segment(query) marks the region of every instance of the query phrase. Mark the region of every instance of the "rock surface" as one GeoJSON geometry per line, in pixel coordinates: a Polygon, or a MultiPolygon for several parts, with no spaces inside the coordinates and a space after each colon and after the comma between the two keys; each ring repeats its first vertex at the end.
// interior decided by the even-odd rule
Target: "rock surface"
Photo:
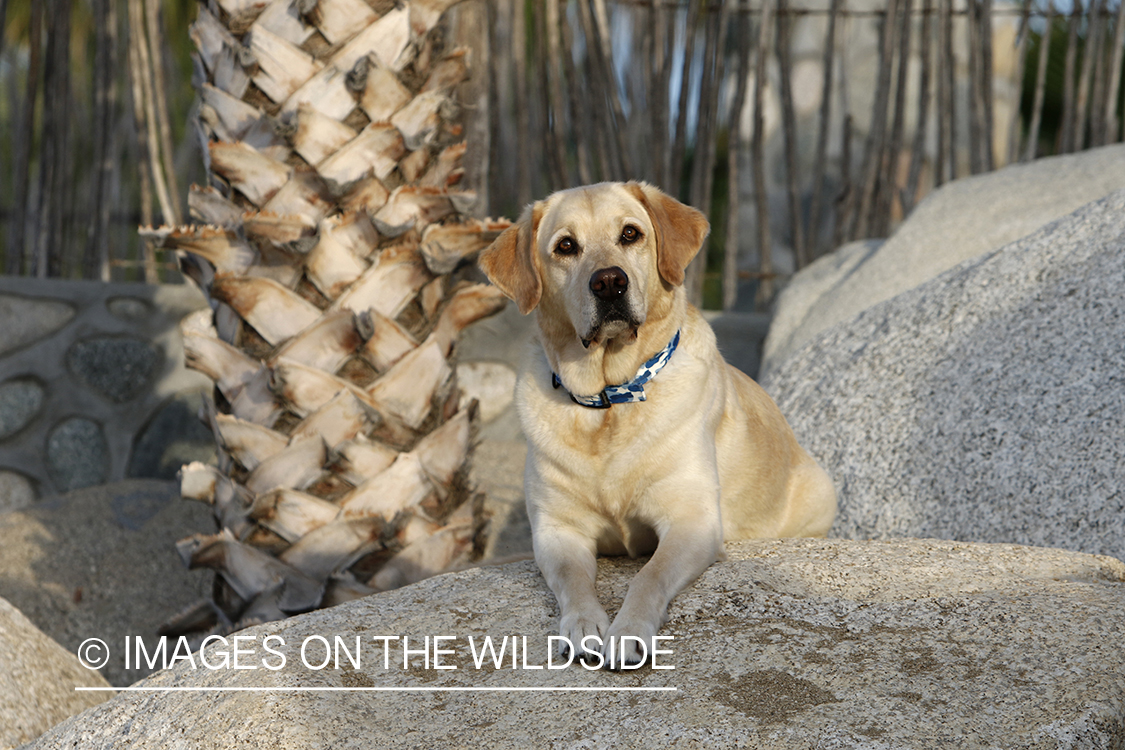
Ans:
{"type": "Polygon", "coordinates": [[[139,636],[152,644],[158,627],[171,616],[209,593],[211,576],[185,569],[174,547],[175,541],[196,531],[214,528],[211,512],[204,504],[180,500],[177,483],[147,480],[132,480],[75,491],[63,496],[47,498],[30,507],[0,515],[0,595],[20,609],[37,626],[72,654],[86,638],[99,638],[118,647],[111,650],[111,660],[102,671],[113,685],[128,685],[153,671],[149,669],[125,669],[122,646],[125,636],[139,636]]]}
{"type": "Polygon", "coordinates": [[[63,720],[109,698],[111,694],[104,692],[76,692],[75,687],[108,687],[108,683],[95,671],[84,668],[73,654],[68,652],[41,632],[17,609],[4,599],[0,598],[0,686],[0,750],[7,750],[34,739],[63,720]]]}
{"type": "Polygon", "coordinates": [[[929,195],[887,241],[872,251],[864,249],[861,242],[845,246],[843,257],[827,256],[800,272],[777,301],[775,318],[764,347],[762,373],[764,377],[823,330],[852,319],[863,310],[925,282],[964,261],[1024,237],[1048,223],[1125,186],[1125,143],[1074,154],[1047,158],[948,183],[929,195]]]}
{"type": "Polygon", "coordinates": [[[840,510],[832,534],[852,538],[916,536],[1043,545],[1125,557],[1125,367],[1125,305],[1125,191],[1118,191],[1011,245],[964,264],[918,288],[867,310],[849,324],[825,332],[763,381],[806,448],[828,470],[839,490],[840,510]]]}
{"type": "MultiPolygon", "coordinates": [[[[930,541],[787,540],[732,543],[727,561],[714,565],[672,604],[659,663],[672,669],[613,673],[572,666],[562,671],[523,669],[524,659],[476,668],[467,638],[527,637],[529,667],[545,664],[547,637],[557,629],[556,605],[531,561],[466,571],[243,632],[246,669],[193,667],[185,660],[134,688],[203,687],[303,688],[306,692],[127,692],[53,729],[30,748],[230,748],[384,747],[749,748],[1116,747],[1125,740],[1125,566],[1118,561],[1056,550],[930,541]],[[302,663],[301,644],[310,637],[342,638],[359,661],[313,670],[302,663]],[[420,650],[424,636],[448,635],[440,671],[419,653],[404,670],[401,641],[391,641],[388,669],[378,636],[406,636],[420,650]],[[604,692],[442,692],[439,688],[602,688],[604,692]],[[261,649],[267,634],[283,638],[270,644],[287,662],[261,649]],[[609,688],[670,688],[671,692],[609,692],[609,688]],[[418,692],[343,691],[408,686],[418,692]]],[[[641,561],[610,559],[601,561],[600,599],[615,611],[641,561]]],[[[309,664],[318,665],[327,652],[315,638],[305,652],[309,664]]],[[[212,645],[204,655],[218,666],[220,645],[212,645]]]]}

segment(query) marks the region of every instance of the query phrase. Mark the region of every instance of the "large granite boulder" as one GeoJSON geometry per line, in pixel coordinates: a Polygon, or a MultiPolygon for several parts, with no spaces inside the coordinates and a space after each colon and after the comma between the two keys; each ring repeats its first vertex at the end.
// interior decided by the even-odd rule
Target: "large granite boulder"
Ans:
{"type": "Polygon", "coordinates": [[[761,373],[768,377],[772,370],[825,329],[850,320],[863,310],[925,282],[960,263],[1024,237],[1044,225],[1125,186],[1125,143],[1074,154],[1047,158],[948,183],[928,196],[886,242],[868,241],[850,244],[810,265],[795,276],[775,304],[775,317],[765,343],[761,373]]]}
{"type": "MultiPolygon", "coordinates": [[[[531,561],[440,576],[409,587],[241,632],[242,668],[221,667],[221,644],[209,647],[193,668],[186,659],[53,730],[29,748],[272,748],[652,748],[751,748],[1116,747],[1125,741],[1125,565],[1116,560],[1048,549],[929,541],[784,540],[728,544],[729,559],[713,566],[672,604],[657,666],[621,673],[588,670],[577,664],[558,670],[524,668],[545,665],[548,635],[557,632],[557,606],[531,561]],[[483,637],[510,638],[504,661],[476,666],[468,637],[480,652],[483,637]],[[305,664],[319,666],[338,635],[353,655],[318,670],[305,664]],[[402,636],[419,652],[403,669],[402,636]],[[433,660],[434,636],[442,636],[440,666],[433,660]],[[194,687],[227,689],[221,692],[160,691],[194,687]],[[514,669],[510,658],[513,636],[521,645],[514,669]],[[385,658],[381,637],[395,637],[385,658]]],[[[600,562],[600,594],[611,611],[616,610],[642,561],[609,558],[600,562]]]]}
{"type": "Polygon", "coordinates": [[[7,750],[34,739],[63,720],[110,698],[109,692],[75,691],[76,687],[109,688],[108,684],[98,672],[83,667],[75,655],[67,651],[37,628],[17,609],[4,599],[0,598],[0,680],[0,750],[7,750]]]}
{"type": "MultiPolygon", "coordinates": [[[[171,616],[210,593],[211,575],[185,569],[175,549],[175,541],[197,531],[213,528],[212,510],[203,504],[181,500],[176,481],[128,480],[48,498],[24,509],[0,514],[0,595],[20,609],[37,626],[72,654],[87,638],[98,638],[110,644],[123,644],[125,636],[141,638],[151,648],[160,625],[171,616]]],[[[114,647],[101,673],[114,685],[128,685],[154,671],[148,668],[126,668],[123,649],[114,647]]]]}
{"type": "Polygon", "coordinates": [[[1118,191],[1008,246],[965,263],[922,286],[869,309],[848,324],[829,329],[771,373],[764,382],[807,449],[829,471],[839,490],[840,511],[832,534],[852,538],[916,536],[1043,545],[1125,557],[1125,288],[1125,191],[1118,191]]]}

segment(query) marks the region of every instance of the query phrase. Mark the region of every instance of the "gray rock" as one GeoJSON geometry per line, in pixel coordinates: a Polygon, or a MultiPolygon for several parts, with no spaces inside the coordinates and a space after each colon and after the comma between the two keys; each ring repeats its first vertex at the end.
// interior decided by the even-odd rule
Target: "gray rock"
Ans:
{"type": "Polygon", "coordinates": [[[826,331],[773,372],[764,382],[806,448],[829,471],[839,489],[840,511],[832,534],[847,537],[921,536],[1043,545],[1125,557],[1125,368],[1125,309],[1120,302],[1125,283],[1125,191],[1118,191],[1000,250],[969,261],[926,284],[866,311],[849,324],[826,331]]]}
{"type": "Polygon", "coordinates": [[[848,243],[821,257],[793,276],[777,296],[773,308],[773,315],[763,347],[764,362],[760,370],[763,376],[768,374],[769,369],[802,343],[805,330],[802,325],[814,307],[837,286],[845,283],[848,277],[883,245],[885,240],[869,239],[848,243]]]}
{"type": "Polygon", "coordinates": [[[0,440],[8,438],[20,431],[39,413],[43,405],[44,389],[32,379],[16,379],[0,384],[0,440]]]}
{"type": "MultiPolygon", "coordinates": [[[[134,687],[327,688],[324,692],[139,692],[120,695],[50,731],[30,748],[228,748],[236,745],[278,748],[548,747],[567,748],[749,748],[1116,747],[1125,741],[1124,565],[1118,561],[1055,550],[914,540],[883,542],[788,540],[739,543],[672,604],[658,666],[618,674],[572,666],[563,670],[523,669],[546,663],[547,637],[557,629],[557,608],[533,563],[525,562],[441,576],[395,591],[244,631],[242,669],[193,667],[185,660],[134,687]],[[359,647],[357,662],[311,670],[301,662],[301,645],[314,636],[359,647]],[[440,671],[417,654],[404,670],[401,640],[390,642],[388,669],[377,636],[409,637],[412,649],[436,635],[449,636],[440,671]],[[502,665],[474,663],[469,637],[479,649],[482,638],[518,637],[522,655],[512,669],[510,643],[502,665]],[[446,688],[600,688],[603,692],[437,692],[446,688]],[[339,689],[406,687],[429,692],[345,692],[339,689]],[[287,660],[278,670],[279,658],[261,649],[266,635],[287,660]],[[644,692],[635,688],[674,688],[673,692],[644,692]]],[[[601,599],[615,611],[641,561],[605,559],[599,565],[601,599]]],[[[326,655],[322,643],[310,640],[305,657],[314,666],[326,655]]],[[[205,651],[210,664],[219,664],[221,643],[205,651]]]]}
{"type": "Polygon", "coordinates": [[[75,417],[59,423],[51,432],[47,441],[46,456],[51,478],[57,488],[64,492],[103,483],[108,478],[108,447],[101,426],[85,418],[75,417]]]}
{"type": "Polygon", "coordinates": [[[152,345],[142,339],[103,337],[76,342],[68,351],[67,362],[69,369],[86,385],[116,403],[123,403],[134,398],[144,390],[152,378],[159,356],[152,345]]]}
{"type": "Polygon", "coordinates": [[[17,472],[12,471],[0,470],[0,513],[25,507],[35,501],[37,495],[34,485],[28,478],[17,472]]]}
{"type": "Polygon", "coordinates": [[[180,468],[185,464],[195,461],[210,462],[215,456],[214,436],[199,420],[198,413],[203,395],[197,392],[178,394],[169,400],[143,429],[138,437],[131,457],[127,476],[139,478],[175,479],[180,468]]]}
{"type": "Polygon", "coordinates": [[[145,300],[134,297],[115,297],[106,301],[106,308],[113,316],[127,322],[134,322],[141,321],[152,314],[152,306],[145,300]]]}
{"type": "Polygon", "coordinates": [[[174,547],[175,541],[190,534],[215,528],[210,509],[204,504],[181,500],[175,481],[130,480],[46,498],[30,507],[0,515],[0,595],[19,608],[37,626],[72,654],[86,638],[99,638],[110,645],[110,660],[101,672],[115,686],[125,686],[151,673],[150,669],[125,669],[123,647],[125,636],[141,637],[151,651],[160,625],[176,613],[209,594],[211,576],[185,569],[174,547]]]}
{"type": "Polygon", "coordinates": [[[4,667],[0,672],[0,750],[8,750],[36,738],[60,722],[108,699],[111,695],[106,692],[77,692],[74,687],[109,687],[99,674],[83,667],[77,658],[41,632],[17,609],[0,597],[0,662],[4,667]]]}
{"type": "Polygon", "coordinates": [[[809,266],[794,277],[793,290],[779,297],[774,321],[764,347],[763,376],[827,328],[851,320],[862,311],[937,276],[961,262],[1014,241],[1098,198],[1125,186],[1125,143],[1074,154],[1047,158],[948,183],[928,196],[886,242],[870,253],[853,243],[843,258],[827,259],[809,266]],[[805,282],[804,276],[815,277],[814,283],[805,282]]]}
{"type": "Polygon", "coordinates": [[[0,294],[0,320],[4,320],[4,325],[0,327],[0,355],[6,354],[58,331],[74,317],[75,311],[73,307],[61,302],[27,298],[13,294],[0,294]]]}

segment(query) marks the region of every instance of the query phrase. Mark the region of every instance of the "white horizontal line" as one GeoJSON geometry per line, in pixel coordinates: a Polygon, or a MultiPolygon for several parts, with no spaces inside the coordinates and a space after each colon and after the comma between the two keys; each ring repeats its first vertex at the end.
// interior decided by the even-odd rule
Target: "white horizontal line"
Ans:
{"type": "Polygon", "coordinates": [[[131,691],[144,692],[647,692],[674,692],[679,690],[675,687],[284,687],[278,688],[260,687],[139,687],[130,686],[118,688],[108,687],[75,687],[75,691],[94,692],[127,692],[131,691]]]}

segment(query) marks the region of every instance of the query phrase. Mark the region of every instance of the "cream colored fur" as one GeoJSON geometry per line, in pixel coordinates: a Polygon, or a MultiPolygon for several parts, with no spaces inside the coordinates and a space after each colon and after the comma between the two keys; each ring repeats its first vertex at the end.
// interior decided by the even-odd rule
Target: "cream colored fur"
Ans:
{"type": "MultiPolygon", "coordinates": [[[[777,407],[754,381],[722,360],[711,327],[685,298],[684,269],[701,246],[710,227],[703,215],[643,183],[605,183],[557,193],[535,204],[480,257],[480,265],[498,287],[518,303],[523,313],[537,312],[538,335],[526,358],[516,387],[516,405],[529,446],[524,485],[536,560],[561,609],[560,632],[579,648],[584,637],[638,636],[648,642],[664,622],[669,601],[721,555],[724,539],[825,535],[834,520],[837,499],[830,478],[799,445],[777,407]],[[632,380],[639,367],[671,340],[678,329],[682,340],[667,366],[645,386],[647,401],[594,409],[575,404],[566,392],[593,396],[606,386],[632,380]],[[635,577],[612,625],[595,592],[596,554],[650,554],[652,558],[635,577]],[[596,270],[618,266],[630,281],[619,306],[629,320],[602,320],[589,282],[596,270]],[[626,226],[635,227],[641,238],[628,244],[626,226]],[[562,239],[569,239],[576,253],[559,253],[562,239]],[[552,388],[552,372],[557,373],[566,390],[552,388]]],[[[623,656],[628,664],[641,660],[634,644],[623,656]]]]}

